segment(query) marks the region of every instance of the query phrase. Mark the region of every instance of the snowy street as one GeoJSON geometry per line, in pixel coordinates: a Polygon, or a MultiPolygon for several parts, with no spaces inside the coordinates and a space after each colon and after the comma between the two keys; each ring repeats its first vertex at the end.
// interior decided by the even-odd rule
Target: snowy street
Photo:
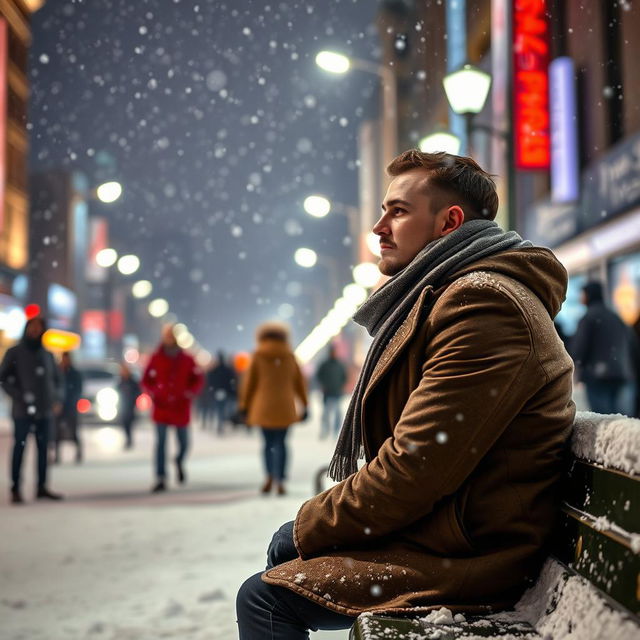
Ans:
{"type": "MultiPolygon", "coordinates": [[[[12,435],[8,423],[0,425],[0,537],[3,543],[0,564],[0,613],[3,640],[138,640],[172,638],[231,640],[236,637],[234,598],[241,581],[264,567],[266,547],[275,528],[294,517],[300,504],[311,495],[315,471],[329,458],[334,441],[318,440],[320,410],[317,406],[308,423],[294,427],[288,436],[292,455],[287,497],[260,496],[262,477],[259,432],[233,431],[220,438],[194,425],[187,486],[177,488],[172,473],[167,494],[150,495],[152,481],[151,456],[153,437],[150,423],[138,424],[134,451],[123,451],[123,437],[117,428],[84,427],[85,463],[75,466],[73,446],[65,442],[62,466],[50,466],[50,487],[66,495],[63,503],[33,502],[35,443],[30,440],[23,467],[25,506],[9,506],[8,463],[12,435]]],[[[346,633],[316,633],[315,638],[346,638],[346,633]]],[[[176,443],[170,438],[169,456],[176,443]]]]}

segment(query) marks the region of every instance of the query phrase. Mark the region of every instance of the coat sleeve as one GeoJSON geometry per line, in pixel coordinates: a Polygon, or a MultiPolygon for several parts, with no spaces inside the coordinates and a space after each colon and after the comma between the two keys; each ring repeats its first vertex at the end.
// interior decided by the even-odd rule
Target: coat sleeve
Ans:
{"type": "Polygon", "coordinates": [[[7,394],[13,399],[19,396],[19,390],[16,378],[16,373],[13,349],[8,349],[0,365],[0,385],[7,394]]]}
{"type": "Polygon", "coordinates": [[[295,375],[294,383],[296,394],[305,408],[308,406],[308,402],[306,382],[303,374],[298,363],[294,357],[294,362],[295,370],[294,377],[295,375]]]}
{"type": "Polygon", "coordinates": [[[579,375],[581,375],[585,364],[588,360],[591,337],[591,324],[588,317],[584,316],[579,322],[575,333],[570,343],[570,353],[578,370],[579,375]]]}
{"type": "Polygon", "coordinates": [[[426,346],[419,385],[411,394],[390,438],[384,441],[374,458],[350,477],[304,504],[297,515],[294,532],[296,545],[302,558],[308,558],[330,549],[356,547],[400,530],[429,514],[437,501],[457,490],[521,409],[533,384],[545,382],[532,374],[533,351],[529,325],[520,310],[507,294],[492,286],[455,287],[456,291],[443,294],[429,316],[431,341],[426,346]]]}
{"type": "Polygon", "coordinates": [[[257,387],[257,369],[256,356],[254,355],[247,371],[241,379],[240,384],[240,390],[238,402],[238,407],[239,411],[249,412],[252,401],[257,387]]]}
{"type": "Polygon", "coordinates": [[[146,367],[141,381],[141,385],[143,389],[147,392],[152,399],[154,399],[156,388],[156,376],[152,374],[156,367],[156,358],[154,354],[151,358],[146,367]]]}
{"type": "Polygon", "coordinates": [[[203,388],[205,379],[202,371],[195,361],[196,360],[192,360],[192,367],[189,382],[188,388],[188,392],[191,397],[197,396],[203,388]]]}

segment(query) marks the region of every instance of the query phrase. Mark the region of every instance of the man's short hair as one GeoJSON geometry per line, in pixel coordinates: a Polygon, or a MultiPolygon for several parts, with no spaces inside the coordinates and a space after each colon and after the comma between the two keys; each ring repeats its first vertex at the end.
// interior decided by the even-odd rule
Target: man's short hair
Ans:
{"type": "Polygon", "coordinates": [[[387,167],[387,175],[394,177],[414,169],[424,169],[428,174],[428,187],[437,189],[435,195],[430,191],[434,206],[434,212],[445,206],[458,204],[464,209],[465,221],[476,219],[495,220],[498,207],[498,197],[495,183],[490,175],[481,168],[472,158],[454,155],[443,152],[427,153],[412,148],[397,156],[387,167]]]}

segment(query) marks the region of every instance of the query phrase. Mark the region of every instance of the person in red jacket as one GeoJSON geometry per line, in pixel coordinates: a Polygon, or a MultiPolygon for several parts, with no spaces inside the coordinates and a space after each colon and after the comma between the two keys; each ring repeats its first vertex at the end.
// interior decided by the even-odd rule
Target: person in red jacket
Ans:
{"type": "Polygon", "coordinates": [[[156,424],[157,439],[156,444],[156,470],[157,482],[151,491],[158,492],[166,490],[165,457],[167,427],[174,427],[180,450],[175,460],[178,482],[182,484],[186,479],[183,463],[188,447],[188,432],[191,404],[203,385],[203,375],[192,356],[187,353],[178,346],[174,332],[174,325],[168,325],[163,330],[161,344],[152,356],[143,375],[142,385],[153,401],[152,418],[156,424]]]}

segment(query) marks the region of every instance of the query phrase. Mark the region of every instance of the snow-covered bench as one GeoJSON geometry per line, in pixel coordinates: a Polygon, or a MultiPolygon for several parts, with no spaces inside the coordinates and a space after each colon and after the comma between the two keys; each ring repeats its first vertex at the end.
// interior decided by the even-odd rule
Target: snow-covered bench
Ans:
{"type": "Polygon", "coordinates": [[[413,618],[394,618],[371,614],[361,614],[350,633],[351,640],[443,640],[491,638],[529,640],[638,640],[640,636],[640,420],[585,412],[577,414],[571,445],[571,454],[567,471],[562,519],[554,539],[554,555],[548,558],[535,585],[524,594],[513,610],[486,616],[453,615],[446,608],[413,618]]]}

